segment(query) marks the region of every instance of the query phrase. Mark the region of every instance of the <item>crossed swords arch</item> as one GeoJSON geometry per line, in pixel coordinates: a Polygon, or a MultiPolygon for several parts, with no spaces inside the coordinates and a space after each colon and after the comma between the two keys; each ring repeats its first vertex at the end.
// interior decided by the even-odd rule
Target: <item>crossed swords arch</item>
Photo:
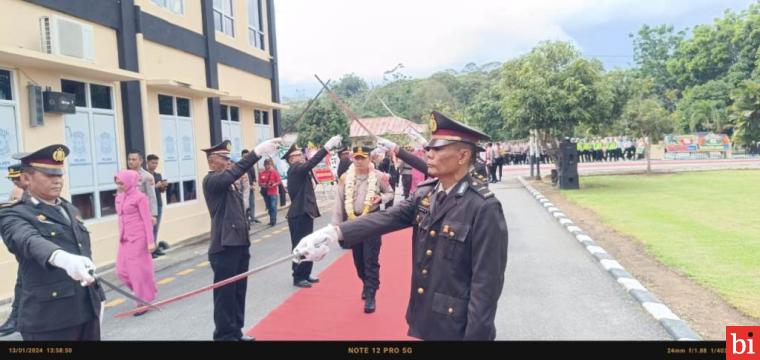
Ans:
{"type": "MultiPolygon", "coordinates": [[[[242,273],[203,287],[163,300],[154,303],[150,303],[135,296],[99,276],[92,273],[97,281],[107,286],[118,293],[142,305],[131,310],[114,315],[115,318],[121,318],[149,310],[160,310],[160,307],[172,303],[212,290],[249,277],[257,273],[282,263],[294,261],[298,263],[301,259],[298,255],[290,254],[263,265],[242,273]]],[[[377,136],[363,124],[353,112],[328,85],[330,81],[326,83],[321,80],[316,74],[315,76],[322,86],[322,87],[315,97],[310,100],[295,122],[290,125],[284,133],[292,132],[301,121],[309,109],[325,89],[331,98],[341,110],[350,120],[355,121],[373,138],[377,140],[377,136]]]]}

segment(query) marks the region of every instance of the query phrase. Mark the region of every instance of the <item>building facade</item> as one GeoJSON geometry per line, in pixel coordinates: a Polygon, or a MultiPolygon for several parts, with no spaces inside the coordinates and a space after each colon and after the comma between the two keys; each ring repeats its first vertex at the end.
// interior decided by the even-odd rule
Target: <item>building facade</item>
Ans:
{"type": "MultiPolygon", "coordinates": [[[[170,185],[165,195],[160,239],[170,244],[205,235],[209,231],[210,223],[200,184],[208,168],[200,149],[229,138],[233,144],[233,154],[239,158],[241,150],[252,148],[261,141],[278,135],[279,101],[276,41],[273,0],[0,0],[0,75],[0,199],[6,199],[13,185],[5,177],[13,153],[33,150],[52,143],[65,143],[71,150],[67,165],[63,195],[79,208],[92,237],[94,262],[99,266],[113,264],[118,246],[118,227],[114,207],[114,173],[126,167],[127,152],[134,149],[160,156],[159,170],[170,185]],[[74,109],[47,108],[40,99],[56,93],[73,94],[74,109]]],[[[10,298],[15,279],[16,261],[3,245],[0,250],[0,299],[10,298]]],[[[258,199],[257,210],[264,210],[263,203],[258,199]]]]}

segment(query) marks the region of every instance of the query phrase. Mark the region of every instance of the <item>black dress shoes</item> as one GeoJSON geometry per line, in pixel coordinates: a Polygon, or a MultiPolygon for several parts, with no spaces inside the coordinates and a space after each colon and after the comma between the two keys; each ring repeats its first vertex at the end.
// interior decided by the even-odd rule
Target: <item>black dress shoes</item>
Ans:
{"type": "Polygon", "coordinates": [[[294,286],[304,288],[308,288],[312,287],[312,284],[307,280],[301,280],[299,281],[294,281],[293,284],[294,286]]]}
{"type": "Polygon", "coordinates": [[[309,282],[313,284],[315,283],[319,283],[320,281],[320,279],[316,277],[310,277],[306,280],[309,282]]]}
{"type": "Polygon", "coordinates": [[[365,301],[364,310],[365,313],[371,313],[375,312],[376,308],[376,306],[375,295],[372,293],[368,293],[365,301]]]}
{"type": "Polygon", "coordinates": [[[255,341],[255,337],[251,337],[243,335],[239,340],[240,341],[255,341]]]}

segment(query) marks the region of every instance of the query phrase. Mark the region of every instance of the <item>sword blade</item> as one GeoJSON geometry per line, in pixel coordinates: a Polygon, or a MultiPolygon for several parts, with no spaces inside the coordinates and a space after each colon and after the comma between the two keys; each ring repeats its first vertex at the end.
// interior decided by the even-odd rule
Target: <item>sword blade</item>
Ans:
{"type": "Polygon", "coordinates": [[[334,102],[341,110],[348,119],[355,121],[373,138],[378,137],[371,131],[361,122],[356,114],[340,99],[335,92],[328,87],[326,83],[321,80],[318,75],[315,74],[315,77],[320,83],[327,92],[334,102]]]}
{"type": "Polygon", "coordinates": [[[112,283],[103,279],[103,278],[96,276],[97,281],[107,286],[118,293],[126,297],[139,303],[143,307],[148,308],[152,308],[159,309],[151,304],[135,296],[124,290],[112,283]]]}
{"type": "MultiPolygon", "coordinates": [[[[294,122],[284,131],[281,133],[285,134],[289,133],[296,128],[303,118],[307,112],[320,96],[324,89],[325,88],[320,88],[317,94],[308,102],[306,106],[302,111],[295,122],[294,122]]],[[[329,84],[332,80],[328,80],[326,84],[330,85],[329,84]]]]}
{"type": "Polygon", "coordinates": [[[166,305],[177,301],[185,299],[210,290],[221,287],[248,277],[254,274],[284,262],[291,262],[295,256],[291,254],[275,260],[271,262],[248,271],[228,278],[212,284],[188,292],[180,295],[150,304],[150,306],[144,306],[114,315],[114,317],[119,318],[128,316],[138,312],[141,312],[150,308],[166,305]]]}

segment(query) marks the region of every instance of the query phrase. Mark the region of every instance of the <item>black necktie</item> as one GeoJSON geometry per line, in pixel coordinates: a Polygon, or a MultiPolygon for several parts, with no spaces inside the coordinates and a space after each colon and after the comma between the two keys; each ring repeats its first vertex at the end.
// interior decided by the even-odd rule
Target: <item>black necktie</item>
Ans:
{"type": "Polygon", "coordinates": [[[447,194],[445,191],[439,191],[436,195],[436,207],[440,207],[444,202],[446,198],[447,194]]]}

